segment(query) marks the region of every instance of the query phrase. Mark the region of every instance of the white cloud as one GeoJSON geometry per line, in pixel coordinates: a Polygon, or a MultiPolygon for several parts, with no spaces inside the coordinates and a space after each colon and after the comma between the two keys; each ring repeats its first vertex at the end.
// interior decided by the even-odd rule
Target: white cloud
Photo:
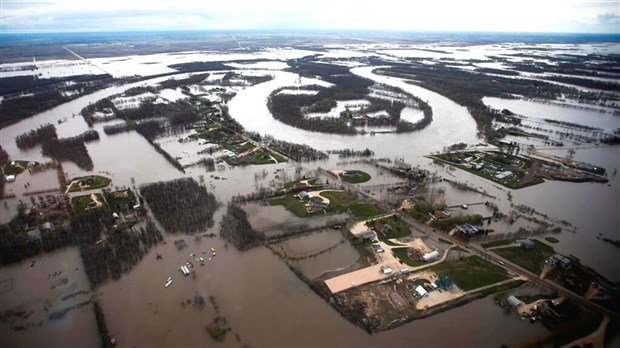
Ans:
{"type": "Polygon", "coordinates": [[[208,29],[212,30],[255,29],[334,29],[480,31],[569,31],[620,32],[607,18],[618,14],[619,0],[601,1],[553,0],[490,1],[486,0],[443,0],[439,1],[385,0],[371,2],[356,0],[315,0],[311,1],[271,0],[266,1],[248,0],[215,1],[119,0],[97,1],[58,0],[52,1],[28,1],[2,0],[2,30],[6,32],[31,31],[153,30],[208,29]]]}

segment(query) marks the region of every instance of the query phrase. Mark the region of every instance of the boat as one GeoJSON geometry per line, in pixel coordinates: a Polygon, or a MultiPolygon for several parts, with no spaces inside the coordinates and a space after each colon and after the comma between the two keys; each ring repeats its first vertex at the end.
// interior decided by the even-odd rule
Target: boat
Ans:
{"type": "Polygon", "coordinates": [[[172,282],[172,277],[170,277],[167,279],[167,283],[166,281],[165,286],[166,288],[170,286],[172,282]]]}
{"type": "Polygon", "coordinates": [[[215,253],[215,249],[212,247],[210,248],[211,252],[215,253]]]}

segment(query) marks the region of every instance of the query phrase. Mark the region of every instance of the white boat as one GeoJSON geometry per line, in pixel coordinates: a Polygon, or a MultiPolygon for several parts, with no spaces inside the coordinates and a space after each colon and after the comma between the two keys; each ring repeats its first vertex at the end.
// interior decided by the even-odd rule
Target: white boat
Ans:
{"type": "Polygon", "coordinates": [[[172,277],[169,277],[166,283],[165,282],[165,286],[166,288],[170,286],[172,282],[172,277]]]}

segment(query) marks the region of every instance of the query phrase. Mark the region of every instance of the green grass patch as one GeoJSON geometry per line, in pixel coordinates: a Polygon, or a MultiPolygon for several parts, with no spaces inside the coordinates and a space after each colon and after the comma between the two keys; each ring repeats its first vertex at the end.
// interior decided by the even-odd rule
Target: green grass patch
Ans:
{"type": "Polygon", "coordinates": [[[471,256],[457,260],[444,262],[430,267],[430,269],[437,273],[443,273],[451,279],[461,290],[466,291],[473,290],[482,287],[500,282],[510,278],[504,269],[501,267],[486,261],[477,256],[471,256]]]}
{"type": "Polygon", "coordinates": [[[275,198],[268,200],[268,203],[273,206],[281,205],[285,207],[289,211],[299,217],[305,217],[316,214],[317,212],[310,214],[306,211],[305,203],[301,202],[296,198],[292,195],[286,195],[282,197],[275,198]]]}
{"type": "Polygon", "coordinates": [[[372,178],[371,177],[368,173],[358,170],[349,170],[345,172],[349,174],[348,175],[344,173],[340,175],[340,179],[345,182],[354,184],[357,183],[363,183],[368,181],[372,178]]]}
{"type": "Polygon", "coordinates": [[[555,243],[554,244],[559,242],[559,240],[557,238],[553,237],[549,236],[551,237],[545,237],[545,240],[551,243],[555,243]]]}
{"type": "Polygon", "coordinates": [[[382,223],[390,226],[390,228],[385,228],[384,233],[379,232],[378,234],[384,234],[386,238],[391,239],[407,237],[411,235],[411,232],[408,224],[402,220],[396,215],[393,215],[389,217],[374,221],[374,223],[382,223]]]}
{"type": "Polygon", "coordinates": [[[17,161],[12,161],[6,164],[4,168],[3,169],[4,174],[7,175],[18,175],[25,171],[27,169],[29,161],[23,161],[19,160],[17,161]]]}
{"type": "Polygon", "coordinates": [[[530,250],[518,246],[511,248],[505,248],[493,250],[494,253],[538,275],[542,270],[546,259],[555,254],[554,248],[535,239],[531,239],[535,245],[530,250]]]}
{"type": "MultiPolygon", "coordinates": [[[[93,201],[90,194],[86,195],[71,198],[71,202],[73,209],[74,213],[79,216],[79,215],[83,215],[89,213],[89,211],[101,208],[95,207],[94,201],[93,201]]],[[[104,202],[102,194],[95,194],[99,202],[104,202]]]]}
{"type": "Polygon", "coordinates": [[[394,255],[403,262],[409,266],[416,267],[421,266],[427,264],[426,262],[420,261],[414,259],[409,256],[408,251],[411,248],[405,247],[401,248],[392,248],[391,250],[394,255]]]}
{"type": "Polygon", "coordinates": [[[69,188],[69,192],[77,192],[81,191],[81,186],[84,191],[89,190],[95,189],[104,188],[110,185],[111,179],[103,176],[95,175],[90,175],[92,176],[87,176],[79,178],[74,179],[74,181],[69,188]]]}
{"type": "Polygon", "coordinates": [[[494,247],[502,246],[512,244],[517,240],[521,238],[509,238],[511,239],[507,239],[492,241],[493,242],[482,243],[481,246],[486,249],[494,247]]]}
{"type": "Polygon", "coordinates": [[[556,294],[536,294],[538,295],[525,296],[527,295],[522,296],[518,296],[519,299],[526,304],[530,304],[536,301],[543,299],[553,299],[558,297],[558,295],[556,294]]]}
{"type": "Polygon", "coordinates": [[[360,203],[358,204],[353,204],[349,206],[350,211],[356,218],[360,219],[364,219],[369,218],[380,215],[384,213],[380,208],[373,204],[367,203],[360,203]]]}

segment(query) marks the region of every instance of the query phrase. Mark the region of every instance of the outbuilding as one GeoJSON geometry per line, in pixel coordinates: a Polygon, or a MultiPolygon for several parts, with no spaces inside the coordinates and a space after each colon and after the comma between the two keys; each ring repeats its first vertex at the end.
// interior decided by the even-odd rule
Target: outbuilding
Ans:
{"type": "Polygon", "coordinates": [[[512,295],[506,298],[506,302],[512,307],[517,307],[523,303],[516,297],[512,295]]]}
{"type": "Polygon", "coordinates": [[[519,239],[521,240],[516,240],[515,243],[528,250],[533,248],[535,245],[535,244],[532,240],[528,239],[519,239]]]}
{"type": "Polygon", "coordinates": [[[416,293],[421,297],[425,297],[428,296],[428,292],[420,285],[418,285],[415,289],[416,293]]]}
{"type": "Polygon", "coordinates": [[[15,175],[8,175],[4,177],[6,178],[5,179],[7,183],[10,183],[15,181],[15,175]]]}

